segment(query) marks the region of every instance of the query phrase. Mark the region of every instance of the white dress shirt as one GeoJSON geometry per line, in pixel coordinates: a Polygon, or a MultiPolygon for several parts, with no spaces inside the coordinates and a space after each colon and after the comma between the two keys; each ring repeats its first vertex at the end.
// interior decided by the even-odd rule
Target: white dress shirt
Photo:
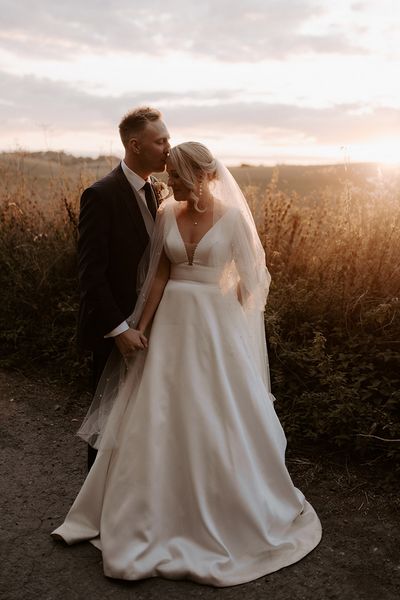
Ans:
{"type": "MultiPolygon", "coordinates": [[[[147,181],[151,183],[150,179],[145,180],[129,168],[124,161],[121,161],[121,167],[125,176],[136,194],[135,193],[135,198],[131,198],[133,203],[137,195],[138,198],[138,205],[142,215],[148,235],[151,237],[154,230],[154,220],[147,206],[145,195],[144,186],[147,181]]],[[[110,332],[104,336],[105,338],[114,337],[129,329],[128,323],[124,321],[110,332]]]]}

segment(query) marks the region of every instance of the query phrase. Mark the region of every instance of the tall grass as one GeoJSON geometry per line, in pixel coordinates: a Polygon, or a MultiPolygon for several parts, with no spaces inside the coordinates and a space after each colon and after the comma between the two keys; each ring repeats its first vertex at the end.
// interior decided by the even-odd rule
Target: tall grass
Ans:
{"type": "Polygon", "coordinates": [[[400,457],[400,264],[400,200],[398,188],[387,183],[360,189],[345,184],[340,195],[327,192],[311,201],[279,193],[275,177],[262,197],[256,197],[254,209],[264,241],[273,283],[266,314],[266,321],[272,367],[273,385],[282,419],[290,439],[333,441],[335,445],[353,449],[359,454],[374,449],[387,455],[400,457]]]}
{"type": "Polygon", "coordinates": [[[87,182],[80,178],[73,184],[62,176],[57,179],[51,177],[43,181],[26,173],[22,159],[16,170],[2,164],[0,198],[0,285],[2,292],[0,313],[1,365],[34,368],[50,367],[66,377],[71,377],[81,369],[76,350],[76,315],[78,303],[76,259],[77,218],[80,195],[87,182]]]}
{"type": "MultiPolygon", "coordinates": [[[[265,246],[273,283],[266,313],[266,326],[269,348],[273,391],[277,399],[276,407],[290,441],[303,444],[321,442],[363,455],[396,459],[400,457],[400,427],[398,415],[400,402],[400,235],[400,203],[396,185],[377,183],[359,189],[345,183],[341,192],[328,190],[305,198],[279,191],[277,170],[267,188],[243,185],[265,246]]],[[[80,193],[94,176],[77,172],[75,177],[63,177],[62,171],[39,185],[31,172],[28,177],[22,161],[16,172],[3,166],[0,196],[0,284],[2,292],[0,315],[1,364],[22,368],[50,368],[69,380],[77,380],[88,368],[77,354],[75,326],[78,302],[76,264],[76,226],[80,193]]]]}

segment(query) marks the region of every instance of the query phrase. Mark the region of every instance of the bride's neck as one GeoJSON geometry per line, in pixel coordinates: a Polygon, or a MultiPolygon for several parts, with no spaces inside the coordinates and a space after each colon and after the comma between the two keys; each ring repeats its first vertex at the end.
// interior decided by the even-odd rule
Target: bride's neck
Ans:
{"type": "MultiPolygon", "coordinates": [[[[198,208],[202,211],[207,212],[212,209],[213,203],[213,198],[211,194],[207,195],[203,194],[202,198],[198,203],[198,208]]],[[[198,214],[198,211],[195,206],[195,201],[191,199],[188,199],[186,208],[187,212],[191,213],[198,214]]]]}

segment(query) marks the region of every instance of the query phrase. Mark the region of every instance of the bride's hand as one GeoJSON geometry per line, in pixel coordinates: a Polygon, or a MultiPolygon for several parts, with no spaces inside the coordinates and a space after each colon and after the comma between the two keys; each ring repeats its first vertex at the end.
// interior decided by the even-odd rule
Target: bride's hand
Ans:
{"type": "Polygon", "coordinates": [[[147,339],[141,331],[133,329],[129,329],[115,337],[115,342],[122,356],[126,359],[131,357],[136,350],[145,349],[148,345],[147,339]]]}

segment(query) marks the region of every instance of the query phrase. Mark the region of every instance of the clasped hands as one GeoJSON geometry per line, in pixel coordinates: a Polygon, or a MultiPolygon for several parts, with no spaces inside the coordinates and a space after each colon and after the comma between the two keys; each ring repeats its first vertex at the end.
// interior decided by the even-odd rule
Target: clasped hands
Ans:
{"type": "Polygon", "coordinates": [[[119,351],[125,360],[127,360],[133,356],[136,351],[144,349],[148,347],[148,343],[147,339],[141,331],[134,329],[130,328],[122,333],[115,337],[115,342],[119,351]]]}

